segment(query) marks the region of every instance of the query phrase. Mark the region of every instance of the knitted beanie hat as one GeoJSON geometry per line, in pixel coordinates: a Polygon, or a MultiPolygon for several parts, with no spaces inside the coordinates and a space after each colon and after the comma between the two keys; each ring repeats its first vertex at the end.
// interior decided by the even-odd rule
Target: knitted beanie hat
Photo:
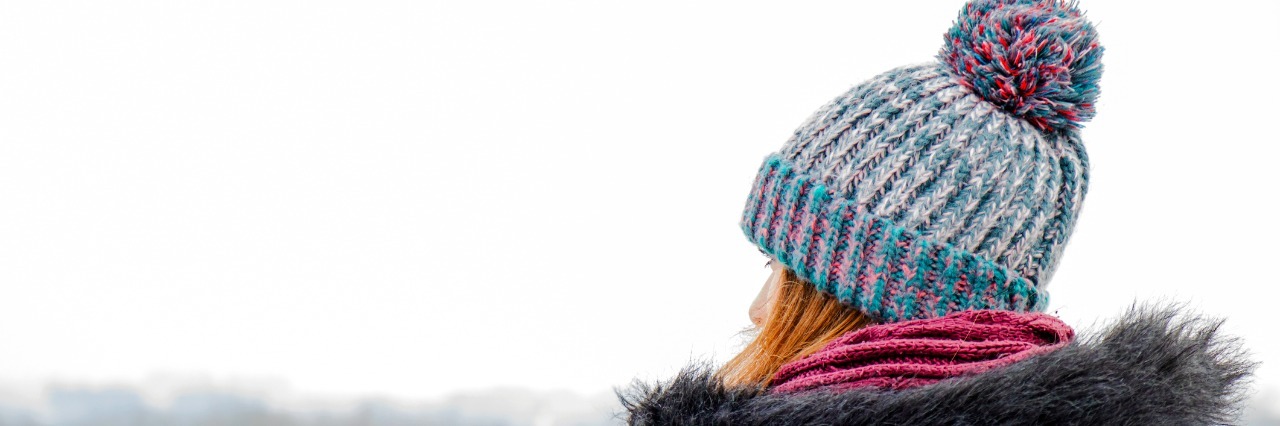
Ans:
{"type": "Polygon", "coordinates": [[[896,68],[852,88],[811,115],[778,152],[767,157],[755,180],[740,223],[748,238],[806,281],[877,320],[887,322],[939,317],[968,309],[1040,311],[1047,305],[1046,285],[1054,271],[1074,224],[1087,188],[1088,163],[1078,130],[1094,113],[1103,48],[1098,44],[1094,27],[1069,0],[972,0],[962,9],[934,63],[896,68]]]}

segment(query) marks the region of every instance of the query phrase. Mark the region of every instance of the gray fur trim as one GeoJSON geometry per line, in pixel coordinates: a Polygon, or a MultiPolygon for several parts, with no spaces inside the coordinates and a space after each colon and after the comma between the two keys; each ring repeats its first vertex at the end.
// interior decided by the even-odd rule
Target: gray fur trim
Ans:
{"type": "Polygon", "coordinates": [[[712,377],[712,369],[706,365],[689,366],[670,381],[658,384],[637,383],[619,393],[629,423],[635,425],[1038,425],[1202,425],[1231,423],[1237,415],[1243,383],[1254,367],[1235,340],[1218,334],[1221,321],[1180,314],[1176,308],[1132,308],[1125,317],[1094,335],[1079,339],[1061,350],[989,372],[898,392],[871,390],[775,394],[750,389],[726,388],[712,377]]]}

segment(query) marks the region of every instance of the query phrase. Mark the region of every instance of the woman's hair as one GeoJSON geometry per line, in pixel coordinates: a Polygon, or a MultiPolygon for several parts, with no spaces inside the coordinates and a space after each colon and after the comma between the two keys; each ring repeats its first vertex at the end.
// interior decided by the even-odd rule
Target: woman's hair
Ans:
{"type": "Polygon", "coordinates": [[[718,371],[719,378],[728,386],[768,387],[775,374],[785,364],[816,352],[832,340],[844,334],[864,327],[872,323],[869,317],[857,310],[840,303],[835,297],[819,291],[815,286],[800,279],[792,271],[784,269],[779,279],[775,296],[764,324],[759,327],[757,335],[743,350],[718,371]]]}

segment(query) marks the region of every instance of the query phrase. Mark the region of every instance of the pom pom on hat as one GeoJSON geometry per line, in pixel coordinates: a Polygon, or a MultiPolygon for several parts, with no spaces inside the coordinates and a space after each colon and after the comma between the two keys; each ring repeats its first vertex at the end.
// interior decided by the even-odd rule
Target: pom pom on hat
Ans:
{"type": "Polygon", "coordinates": [[[962,9],[956,22],[946,35],[946,43],[938,56],[965,86],[999,107],[1030,122],[1042,130],[1075,129],[1093,117],[1102,67],[1100,60],[1103,50],[1098,42],[1095,27],[1076,9],[1074,1],[1049,0],[972,0],[962,9]]]}

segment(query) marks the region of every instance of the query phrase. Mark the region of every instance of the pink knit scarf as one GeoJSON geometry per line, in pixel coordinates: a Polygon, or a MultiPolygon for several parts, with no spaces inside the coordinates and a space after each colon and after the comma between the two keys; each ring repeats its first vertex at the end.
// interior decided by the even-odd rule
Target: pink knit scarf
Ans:
{"type": "Polygon", "coordinates": [[[794,392],[821,388],[844,389],[871,387],[902,389],[933,383],[947,378],[976,373],[1011,364],[1038,354],[1050,352],[1066,345],[1074,336],[1072,329],[1060,320],[1046,314],[988,310],[970,311],[951,314],[941,318],[917,320],[873,326],[845,334],[814,354],[783,366],[773,380],[775,392],[794,392]]]}

